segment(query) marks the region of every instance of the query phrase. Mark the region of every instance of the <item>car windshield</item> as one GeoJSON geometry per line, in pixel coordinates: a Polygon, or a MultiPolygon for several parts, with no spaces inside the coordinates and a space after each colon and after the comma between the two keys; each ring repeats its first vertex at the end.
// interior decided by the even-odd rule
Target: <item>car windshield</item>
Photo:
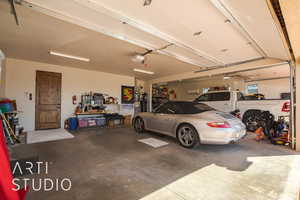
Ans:
{"type": "Polygon", "coordinates": [[[207,105],[202,103],[188,102],[179,102],[178,105],[180,109],[182,112],[182,114],[195,114],[204,112],[209,111],[216,110],[211,107],[207,105]]]}
{"type": "Polygon", "coordinates": [[[154,112],[158,113],[173,114],[195,114],[204,112],[214,110],[214,109],[205,104],[201,103],[193,102],[167,102],[154,111],[154,112]]]}

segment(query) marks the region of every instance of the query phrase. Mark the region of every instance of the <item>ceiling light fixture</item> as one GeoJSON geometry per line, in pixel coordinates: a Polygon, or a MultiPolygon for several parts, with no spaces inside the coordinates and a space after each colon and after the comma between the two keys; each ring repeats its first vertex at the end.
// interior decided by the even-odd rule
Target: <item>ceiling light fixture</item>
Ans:
{"type": "Polygon", "coordinates": [[[197,36],[203,33],[201,32],[203,31],[198,31],[200,32],[196,32],[192,35],[194,36],[197,36]]]}
{"type": "Polygon", "coordinates": [[[152,2],[152,0],[145,0],[144,2],[144,6],[149,6],[152,2]]]}
{"type": "Polygon", "coordinates": [[[50,51],[49,54],[53,55],[67,58],[74,59],[82,61],[88,62],[91,60],[88,58],[81,57],[65,54],[52,51],[50,51]]]}
{"type": "Polygon", "coordinates": [[[134,67],[133,71],[138,72],[149,74],[153,75],[155,73],[153,72],[139,69],[135,68],[134,67]]]}
{"type": "Polygon", "coordinates": [[[226,80],[227,80],[232,78],[229,76],[224,76],[223,79],[226,80]]]}

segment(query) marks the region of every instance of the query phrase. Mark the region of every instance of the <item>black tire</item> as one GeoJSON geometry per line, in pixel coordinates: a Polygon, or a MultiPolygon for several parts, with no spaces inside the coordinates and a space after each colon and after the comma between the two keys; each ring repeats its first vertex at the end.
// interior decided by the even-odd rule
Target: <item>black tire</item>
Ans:
{"type": "Polygon", "coordinates": [[[194,127],[192,125],[188,124],[183,124],[178,127],[176,135],[177,135],[177,138],[181,146],[185,147],[186,148],[192,148],[199,144],[200,142],[198,133],[194,127]]]}
{"type": "Polygon", "coordinates": [[[249,131],[253,132],[258,128],[259,128],[260,119],[261,111],[259,110],[249,110],[245,112],[243,116],[242,121],[246,126],[246,129],[249,131]]]}
{"type": "Polygon", "coordinates": [[[140,117],[138,117],[134,119],[134,125],[133,123],[134,130],[138,133],[143,133],[145,131],[145,127],[143,119],[140,117]]]}

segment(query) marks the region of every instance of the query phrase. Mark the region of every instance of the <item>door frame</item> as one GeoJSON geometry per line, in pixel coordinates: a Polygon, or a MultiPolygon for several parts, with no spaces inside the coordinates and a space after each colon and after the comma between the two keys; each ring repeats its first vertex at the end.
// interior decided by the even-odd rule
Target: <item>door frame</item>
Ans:
{"type": "Polygon", "coordinates": [[[49,74],[56,75],[60,76],[60,81],[61,79],[59,91],[60,93],[59,100],[60,104],[59,119],[59,124],[58,128],[61,128],[61,111],[62,107],[61,100],[62,82],[62,73],[57,72],[53,72],[38,70],[36,70],[35,76],[35,130],[45,130],[47,129],[42,129],[38,127],[38,118],[37,120],[38,114],[38,108],[39,96],[39,92],[37,83],[38,73],[45,73],[49,74]]]}

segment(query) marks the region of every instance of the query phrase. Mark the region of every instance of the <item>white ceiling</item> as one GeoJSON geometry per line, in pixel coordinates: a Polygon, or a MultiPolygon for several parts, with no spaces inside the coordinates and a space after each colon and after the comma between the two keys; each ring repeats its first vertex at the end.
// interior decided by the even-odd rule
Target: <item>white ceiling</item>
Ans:
{"type": "Polygon", "coordinates": [[[230,76],[234,76],[236,75],[241,76],[244,80],[249,81],[257,80],[270,79],[282,78],[286,78],[290,76],[290,68],[288,64],[284,65],[283,65],[270,68],[265,68],[257,70],[249,71],[234,73],[230,74],[230,76]]]}
{"type": "MultiPolygon", "coordinates": [[[[217,66],[265,57],[287,60],[288,56],[278,30],[264,0],[241,1],[237,0],[194,0],[180,1],[166,0],[162,1],[152,0],[152,4],[148,6],[143,6],[143,0],[135,1],[113,0],[25,0],[22,6],[16,6],[21,26],[17,27],[14,22],[13,16],[9,13],[10,9],[6,0],[2,0],[0,6],[0,23],[5,25],[0,27],[1,34],[0,41],[0,46],[8,56],[70,66],[110,72],[129,75],[133,75],[132,68],[140,68],[155,72],[155,78],[217,66]],[[62,58],[57,58],[48,55],[48,50],[55,50],[63,53],[92,58],[89,64],[62,58]],[[145,48],[156,50],[154,54],[147,55],[146,66],[134,63],[129,58],[136,52],[141,53],[145,52],[145,48]],[[56,18],[53,18],[33,11],[33,9],[56,18]],[[171,43],[173,44],[165,49],[157,50],[171,43]],[[194,36],[193,33],[201,31],[200,35],[194,36]],[[230,19],[230,23],[225,21],[230,19]]],[[[154,76],[137,73],[136,76],[151,80],[154,76]]]]}
{"type": "Polygon", "coordinates": [[[226,64],[260,57],[264,55],[259,54],[249,42],[232,23],[225,23],[226,19],[230,18],[225,14],[231,14],[256,42],[265,53],[265,56],[269,57],[278,58],[286,60],[287,56],[281,39],[267,5],[266,1],[260,0],[243,1],[239,0],[188,0],[183,3],[181,1],[167,0],[161,1],[153,0],[151,5],[143,7],[143,1],[105,0],[76,0],[78,4],[88,7],[119,19],[124,19],[139,28],[155,34],[165,39],[172,39],[180,44],[190,47],[204,56],[226,64]],[[214,2],[219,2],[229,11],[223,14],[214,2]],[[198,36],[193,36],[194,32],[202,31],[202,34],[198,36]],[[228,48],[226,52],[221,51],[228,48]]]}
{"type": "Polygon", "coordinates": [[[24,7],[17,6],[17,10],[20,22],[20,26],[16,26],[14,19],[10,12],[9,4],[5,1],[0,1],[0,31],[1,35],[0,40],[0,47],[7,57],[30,60],[52,64],[81,68],[91,70],[97,70],[112,73],[133,76],[143,79],[150,79],[154,77],[168,76],[175,73],[182,73],[199,69],[199,67],[182,62],[165,55],[157,54],[148,55],[146,60],[147,66],[132,62],[130,56],[136,52],[145,52],[145,49],[127,42],[102,34],[87,29],[40,13],[24,7]],[[49,55],[50,50],[82,57],[90,58],[91,62],[84,62],[56,56],[49,55]],[[149,75],[136,72],[132,72],[134,68],[138,68],[150,71],[154,71],[156,75],[149,75]]]}
{"type": "Polygon", "coordinates": [[[113,9],[123,15],[127,16],[131,19],[140,23],[148,25],[164,33],[178,41],[180,43],[188,46],[199,52],[200,55],[209,55],[210,58],[221,63],[227,63],[261,57],[233,27],[230,23],[223,23],[226,19],[213,5],[209,0],[190,0],[183,3],[179,1],[168,0],[160,1],[154,0],[150,6],[146,7],[141,7],[142,4],[135,1],[128,1],[118,0],[114,1],[108,0],[102,0],[100,1],[95,1],[95,3],[101,4],[110,9],[113,9]],[[193,36],[194,33],[202,30],[202,34],[198,36],[193,36]],[[228,49],[228,52],[222,52],[221,49],[228,49]]]}

